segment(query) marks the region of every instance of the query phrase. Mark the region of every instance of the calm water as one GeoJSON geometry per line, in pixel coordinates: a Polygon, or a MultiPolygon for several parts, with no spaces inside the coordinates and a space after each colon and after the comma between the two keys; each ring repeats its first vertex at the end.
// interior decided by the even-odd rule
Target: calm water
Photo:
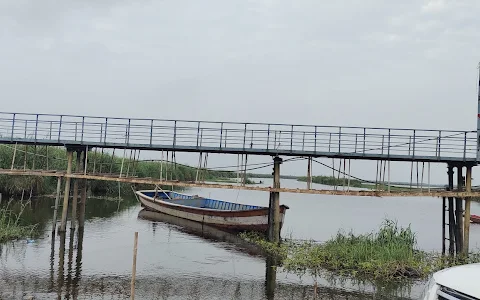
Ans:
{"type": "MultiPolygon", "coordinates": [[[[139,231],[137,270],[136,299],[312,299],[313,280],[307,276],[300,278],[274,270],[268,261],[253,248],[243,243],[235,236],[191,222],[159,214],[143,211],[139,205],[131,199],[120,204],[112,201],[90,199],[87,208],[87,220],[84,232],[67,232],[66,236],[54,235],[53,246],[50,230],[52,200],[43,198],[26,211],[25,216],[34,219],[46,232],[41,238],[31,241],[22,240],[0,245],[0,299],[21,299],[25,294],[34,295],[38,299],[125,299],[129,297],[134,232],[139,231]]],[[[402,225],[410,224],[417,233],[419,247],[426,250],[439,250],[441,246],[441,200],[429,198],[375,198],[288,194],[281,194],[281,202],[289,206],[282,234],[303,239],[327,240],[341,228],[361,233],[375,230],[385,218],[396,219],[402,225]]],[[[423,282],[393,286],[353,282],[329,275],[319,280],[319,299],[416,299],[421,292],[423,282]]],[[[268,195],[261,192],[203,189],[192,189],[186,192],[242,203],[268,205],[268,195]]],[[[471,247],[480,247],[480,225],[471,225],[471,247]]],[[[296,188],[304,184],[289,180],[282,180],[282,186],[296,188]]],[[[480,204],[472,203],[472,213],[480,215],[480,204]]]]}

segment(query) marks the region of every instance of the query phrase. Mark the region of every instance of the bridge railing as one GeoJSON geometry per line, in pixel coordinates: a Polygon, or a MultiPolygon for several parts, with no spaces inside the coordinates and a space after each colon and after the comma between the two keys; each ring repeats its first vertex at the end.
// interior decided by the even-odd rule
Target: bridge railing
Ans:
{"type": "Polygon", "coordinates": [[[12,142],[32,142],[58,144],[76,144],[102,146],[138,146],[156,148],[167,146],[174,149],[198,149],[215,148],[227,150],[245,150],[250,149],[274,153],[278,152],[295,154],[302,153],[328,153],[368,155],[381,155],[387,157],[391,155],[401,155],[413,158],[422,156],[437,157],[474,158],[476,154],[476,131],[429,130],[355,127],[320,126],[277,124],[194,121],[149,119],[118,118],[60,115],[12,113],[0,113],[0,140],[12,142]]]}

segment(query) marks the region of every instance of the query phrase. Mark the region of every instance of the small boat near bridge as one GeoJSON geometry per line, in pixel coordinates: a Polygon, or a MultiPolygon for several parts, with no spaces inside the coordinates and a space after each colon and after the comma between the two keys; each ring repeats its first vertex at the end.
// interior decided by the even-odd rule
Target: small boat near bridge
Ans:
{"type": "MultiPolygon", "coordinates": [[[[242,204],[212,199],[201,197],[197,195],[189,195],[166,190],[141,190],[135,192],[143,207],[149,210],[197,222],[225,230],[234,232],[249,231],[255,231],[265,233],[268,231],[268,223],[269,207],[242,204]]],[[[280,205],[280,228],[283,224],[285,215],[288,206],[280,205]]]]}

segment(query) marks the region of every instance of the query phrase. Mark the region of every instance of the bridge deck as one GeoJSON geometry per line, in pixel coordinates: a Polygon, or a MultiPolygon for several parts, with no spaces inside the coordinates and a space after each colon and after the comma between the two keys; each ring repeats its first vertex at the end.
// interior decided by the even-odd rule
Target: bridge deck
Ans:
{"type": "Polygon", "coordinates": [[[476,131],[461,131],[352,127],[251,123],[217,122],[147,119],[137,119],[60,115],[5,113],[0,113],[0,143],[11,143],[62,146],[117,148],[190,152],[296,156],[323,157],[380,160],[441,162],[449,162],[476,165],[477,138],[476,131]]]}

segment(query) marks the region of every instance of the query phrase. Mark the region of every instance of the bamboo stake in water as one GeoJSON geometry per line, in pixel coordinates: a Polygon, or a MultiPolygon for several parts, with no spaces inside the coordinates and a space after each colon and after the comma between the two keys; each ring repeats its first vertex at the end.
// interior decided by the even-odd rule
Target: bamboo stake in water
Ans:
{"type": "Polygon", "coordinates": [[[131,288],[131,299],[134,300],[135,296],[134,295],[135,291],[135,287],[136,269],[137,252],[138,238],[138,232],[135,232],[134,239],[133,259],[132,273],[131,288]]]}

